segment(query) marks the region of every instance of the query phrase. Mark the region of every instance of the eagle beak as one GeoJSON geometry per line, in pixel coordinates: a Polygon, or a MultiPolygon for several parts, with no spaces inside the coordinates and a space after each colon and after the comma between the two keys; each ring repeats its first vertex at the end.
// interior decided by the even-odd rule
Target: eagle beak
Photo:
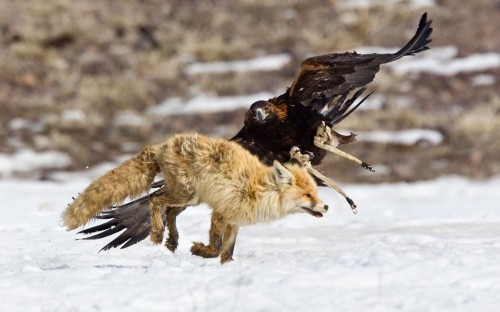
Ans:
{"type": "Polygon", "coordinates": [[[267,113],[263,112],[265,111],[259,108],[257,108],[256,111],[256,119],[260,122],[265,121],[263,120],[267,117],[267,113]]]}

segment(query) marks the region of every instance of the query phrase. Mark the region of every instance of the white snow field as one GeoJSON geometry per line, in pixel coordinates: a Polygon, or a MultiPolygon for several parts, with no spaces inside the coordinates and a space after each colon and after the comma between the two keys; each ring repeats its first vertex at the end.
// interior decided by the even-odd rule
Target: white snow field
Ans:
{"type": "Polygon", "coordinates": [[[500,311],[500,177],[484,181],[473,181],[458,177],[448,177],[426,182],[371,185],[343,185],[348,194],[357,202],[360,211],[354,216],[343,199],[331,190],[322,188],[320,192],[332,209],[319,220],[307,214],[294,215],[274,223],[241,228],[232,262],[221,266],[218,259],[205,259],[193,256],[188,252],[192,241],[207,241],[210,209],[203,207],[192,207],[179,217],[180,245],[175,255],[162,246],[154,246],[147,240],[124,250],[119,249],[98,253],[99,249],[111,239],[76,241],[76,231],[66,232],[60,225],[60,213],[76,194],[85,188],[90,180],[87,173],[69,175],[59,182],[45,182],[5,179],[0,182],[0,311],[401,311],[500,311]]]}

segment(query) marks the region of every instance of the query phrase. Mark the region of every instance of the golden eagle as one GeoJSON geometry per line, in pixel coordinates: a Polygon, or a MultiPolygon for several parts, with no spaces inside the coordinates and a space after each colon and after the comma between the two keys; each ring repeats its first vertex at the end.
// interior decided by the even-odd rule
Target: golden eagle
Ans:
{"type": "MultiPolygon", "coordinates": [[[[367,169],[372,169],[369,165],[337,149],[337,145],[353,141],[356,134],[342,135],[330,129],[352,113],[367,97],[361,98],[367,84],[373,80],[381,65],[394,61],[404,56],[411,55],[427,50],[432,29],[426,13],[421,17],[416,33],[406,45],[394,54],[360,54],[353,52],[326,54],[305,59],[301,64],[300,69],[293,82],[284,94],[274,98],[253,103],[246,114],[243,127],[231,140],[236,141],[252,153],[258,156],[263,163],[270,164],[276,159],[282,162],[290,161],[290,150],[295,146],[305,153],[311,154],[311,165],[318,165],[325,156],[327,149],[355,161],[367,169]]],[[[151,223],[148,205],[148,199],[162,193],[163,180],[151,185],[159,189],[141,198],[118,207],[113,207],[99,215],[97,219],[109,219],[104,223],[84,230],[79,233],[87,234],[98,233],[84,239],[97,239],[109,236],[125,229],[125,231],[100,250],[105,250],[116,247],[126,248],[144,239],[149,235],[151,223]]],[[[174,218],[186,208],[180,208],[175,213],[174,218]]],[[[353,202],[346,198],[353,207],[353,202]]]]}

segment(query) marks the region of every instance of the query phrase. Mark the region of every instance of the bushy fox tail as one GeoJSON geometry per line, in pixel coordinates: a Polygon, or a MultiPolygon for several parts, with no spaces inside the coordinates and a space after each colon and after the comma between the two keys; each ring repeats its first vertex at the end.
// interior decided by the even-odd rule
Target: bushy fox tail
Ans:
{"type": "Polygon", "coordinates": [[[131,159],[124,161],[121,165],[116,168],[111,170],[101,177],[92,182],[62,214],[62,218],[67,230],[71,230],[83,225],[100,212],[105,209],[122,202],[128,197],[134,198],[142,194],[148,190],[156,174],[159,170],[156,154],[156,146],[152,145],[147,147],[139,154],[131,159]]]}

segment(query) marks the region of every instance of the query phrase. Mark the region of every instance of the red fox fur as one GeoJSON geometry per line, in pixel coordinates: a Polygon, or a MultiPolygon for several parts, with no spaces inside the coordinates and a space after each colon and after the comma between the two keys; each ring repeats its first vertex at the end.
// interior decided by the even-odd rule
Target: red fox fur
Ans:
{"type": "Polygon", "coordinates": [[[197,134],[175,135],[162,144],[147,146],[141,153],[92,182],[85,190],[62,214],[63,221],[69,231],[85,224],[104,209],[120,203],[128,197],[137,197],[148,190],[156,174],[162,172],[165,178],[164,193],[150,199],[150,206],[152,222],[151,239],[154,243],[161,243],[163,239],[164,227],[161,210],[180,212],[182,207],[206,203],[213,209],[211,227],[209,235],[209,245],[195,242],[190,252],[203,257],[221,257],[221,263],[231,260],[237,233],[240,226],[276,220],[289,214],[305,212],[320,218],[328,208],[318,197],[315,183],[306,170],[298,165],[283,165],[275,161],[272,167],[264,165],[253,155],[236,143],[221,139],[208,138],[197,134]]]}

